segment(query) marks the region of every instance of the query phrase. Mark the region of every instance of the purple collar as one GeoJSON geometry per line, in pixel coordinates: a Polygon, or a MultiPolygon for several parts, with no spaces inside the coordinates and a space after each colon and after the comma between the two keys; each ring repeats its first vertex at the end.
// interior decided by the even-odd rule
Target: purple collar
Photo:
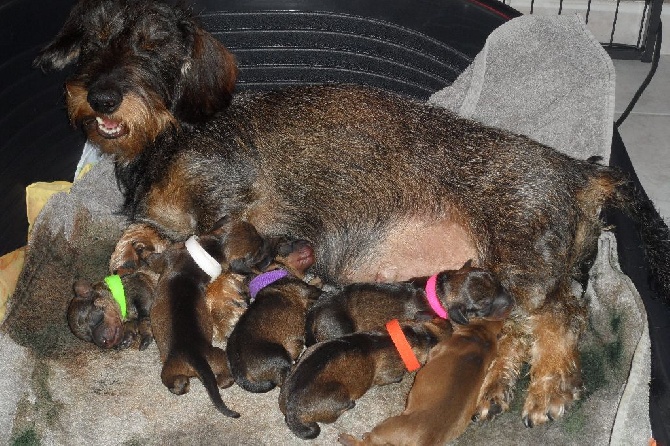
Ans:
{"type": "Polygon", "coordinates": [[[284,269],[276,269],[261,274],[257,276],[251,280],[248,286],[251,299],[250,298],[250,302],[254,301],[257,294],[265,287],[275,282],[276,281],[289,275],[288,271],[284,269]]]}

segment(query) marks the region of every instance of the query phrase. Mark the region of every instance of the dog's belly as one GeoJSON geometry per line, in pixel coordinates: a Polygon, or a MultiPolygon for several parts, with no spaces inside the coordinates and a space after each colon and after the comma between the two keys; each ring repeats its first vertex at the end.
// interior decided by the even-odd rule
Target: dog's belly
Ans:
{"type": "Polygon", "coordinates": [[[383,282],[400,281],[415,277],[428,276],[447,269],[458,269],[468,260],[473,259],[475,264],[478,263],[478,253],[474,243],[465,228],[453,221],[427,221],[412,219],[396,226],[389,231],[386,238],[377,245],[375,253],[355,269],[344,271],[343,280],[347,282],[365,282],[374,281],[383,282]]]}

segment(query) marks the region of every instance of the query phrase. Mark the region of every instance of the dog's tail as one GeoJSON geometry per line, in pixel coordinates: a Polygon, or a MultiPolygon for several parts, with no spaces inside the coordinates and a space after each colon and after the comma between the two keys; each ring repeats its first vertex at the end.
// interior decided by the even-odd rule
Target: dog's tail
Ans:
{"type": "Polygon", "coordinates": [[[601,202],[609,212],[614,208],[620,210],[630,218],[640,238],[645,257],[649,266],[649,285],[666,303],[670,304],[670,230],[651,200],[641,187],[634,173],[627,174],[616,168],[602,166],[597,164],[598,159],[590,159],[591,164],[597,171],[593,178],[598,186],[590,189],[601,195],[601,202]]]}
{"type": "Polygon", "coordinates": [[[640,237],[645,256],[649,266],[649,285],[666,302],[670,304],[670,230],[662,217],[651,200],[644,191],[631,180],[618,189],[621,194],[617,197],[618,205],[632,220],[640,237]]]}
{"type": "Polygon", "coordinates": [[[190,355],[189,361],[196,372],[200,380],[203,384],[212,402],[219,412],[229,417],[236,418],[240,417],[240,414],[228,408],[225,404],[220,394],[216,377],[211,367],[204,356],[204,355],[195,353],[190,355]]]}

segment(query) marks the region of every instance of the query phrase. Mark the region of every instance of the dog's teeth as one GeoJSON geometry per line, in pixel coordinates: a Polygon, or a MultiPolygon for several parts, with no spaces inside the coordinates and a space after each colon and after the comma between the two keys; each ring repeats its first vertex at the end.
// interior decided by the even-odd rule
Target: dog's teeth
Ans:
{"type": "Polygon", "coordinates": [[[115,137],[119,135],[122,131],[121,125],[113,121],[107,120],[101,117],[95,117],[97,123],[99,131],[104,134],[111,137],[115,137]]]}

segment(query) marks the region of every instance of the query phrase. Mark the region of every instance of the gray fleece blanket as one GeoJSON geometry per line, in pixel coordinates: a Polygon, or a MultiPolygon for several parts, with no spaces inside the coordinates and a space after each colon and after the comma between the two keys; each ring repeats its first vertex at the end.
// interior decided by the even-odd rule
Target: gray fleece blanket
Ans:
{"type": "MultiPolygon", "coordinates": [[[[160,383],[160,361],[155,344],[145,351],[102,351],[73,337],[64,319],[74,279],[98,280],[106,274],[109,255],[127,223],[115,213],[121,203],[110,160],[103,159],[67,194],[58,194],[48,203],[35,224],[28,247],[26,262],[0,331],[0,436],[4,444],[113,445],[125,444],[169,445],[285,445],[306,443],[290,433],[277,406],[278,390],[263,394],[248,393],[235,386],[221,392],[228,406],[242,414],[240,419],[225,418],[214,409],[199,381],[194,380],[190,394],[175,397],[160,383]]],[[[435,95],[430,101],[475,119],[523,133],[583,158],[609,154],[613,107],[613,69],[608,57],[576,18],[530,18],[515,19],[494,32],[473,64],[454,85],[435,95]]],[[[644,308],[630,280],[619,271],[614,235],[605,232],[600,239],[600,250],[586,290],[575,287],[576,294],[590,303],[591,315],[589,329],[581,344],[585,386],[584,396],[560,421],[528,430],[522,424],[520,414],[525,385],[522,377],[512,409],[494,420],[470,426],[456,444],[564,445],[645,444],[650,435],[648,416],[649,345],[644,308]]],[[[360,436],[384,419],[401,412],[414,376],[409,373],[401,383],[372,389],[334,424],[322,425],[322,433],[312,444],[333,444],[341,431],[360,436]]]]}

